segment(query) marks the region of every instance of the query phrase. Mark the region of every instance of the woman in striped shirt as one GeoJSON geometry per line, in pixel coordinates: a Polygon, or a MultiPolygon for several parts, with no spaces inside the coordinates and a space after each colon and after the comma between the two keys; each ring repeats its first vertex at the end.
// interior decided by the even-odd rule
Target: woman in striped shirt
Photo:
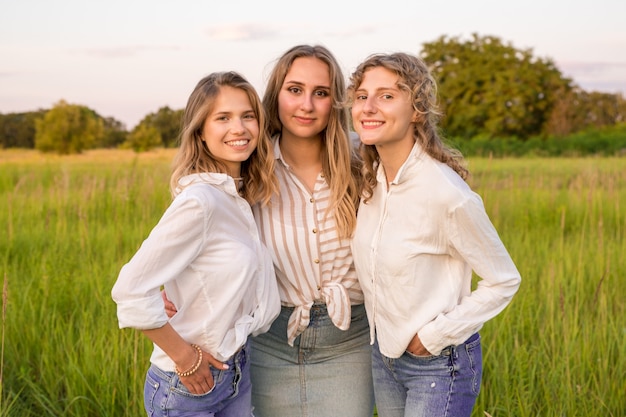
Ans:
{"type": "Polygon", "coordinates": [[[272,198],[270,206],[254,206],[254,213],[262,238],[273,256],[282,306],[281,312],[269,331],[252,339],[252,377],[254,414],[259,417],[295,417],[302,416],[371,417],[373,412],[373,393],[371,373],[371,348],[369,344],[369,329],[363,303],[363,294],[357,279],[350,249],[350,241],[356,222],[359,168],[355,150],[349,135],[349,115],[344,104],[345,87],[343,74],[334,56],[323,46],[298,45],[285,52],[277,61],[270,77],[263,101],[269,120],[276,160],[275,169],[281,192],[272,198]]]}

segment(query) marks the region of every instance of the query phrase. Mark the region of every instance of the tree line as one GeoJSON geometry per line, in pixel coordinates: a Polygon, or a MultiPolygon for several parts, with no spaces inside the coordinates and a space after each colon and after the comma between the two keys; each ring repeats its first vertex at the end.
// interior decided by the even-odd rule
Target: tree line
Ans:
{"type": "MultiPolygon", "coordinates": [[[[626,149],[626,102],[624,95],[585,91],[571,79],[563,75],[552,60],[535,56],[531,49],[518,49],[496,37],[473,34],[470,39],[442,36],[434,41],[423,44],[420,56],[430,65],[438,83],[441,111],[443,115],[441,126],[444,137],[471,152],[480,153],[479,149],[495,149],[507,142],[518,149],[541,146],[547,142],[564,142],[573,138],[605,136],[611,137],[613,148],[626,149]],[[583,132],[594,132],[590,136],[583,132]]],[[[46,152],[79,153],[87,149],[125,147],[139,152],[158,147],[176,147],[183,111],[164,107],[146,116],[130,131],[120,122],[112,118],[103,117],[87,107],[61,100],[50,109],[23,113],[0,114],[0,148],[33,148],[46,152]]]]}

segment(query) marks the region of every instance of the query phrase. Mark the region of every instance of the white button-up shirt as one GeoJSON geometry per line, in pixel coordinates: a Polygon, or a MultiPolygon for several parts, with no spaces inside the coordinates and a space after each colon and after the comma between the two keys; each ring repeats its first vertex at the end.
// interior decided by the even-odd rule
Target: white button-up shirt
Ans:
{"type": "MultiPolygon", "coordinates": [[[[169,299],[177,306],[178,312],[169,320],[172,326],[187,342],[197,344],[221,361],[228,359],[246,342],[248,335],[266,332],[280,310],[280,301],[271,256],[261,241],[249,204],[237,192],[233,179],[224,174],[204,173],[185,176],[180,181],[182,191],[175,198],[158,223],[133,257],[122,269],[112,291],[112,296],[117,304],[117,312],[120,328],[152,329],[162,327],[168,321],[160,291],[163,285],[169,299]]],[[[173,371],[176,365],[156,344],[150,361],[165,371],[173,371]]]]}
{"type": "Polygon", "coordinates": [[[445,347],[462,343],[481,328],[483,324],[503,310],[520,286],[521,277],[486,213],[481,198],[448,166],[435,160],[426,154],[416,143],[409,156],[388,188],[382,165],[377,170],[378,184],[369,203],[361,203],[352,248],[358,277],[365,296],[365,303],[371,330],[372,341],[377,337],[381,353],[389,358],[399,358],[404,352],[416,332],[425,347],[433,354],[439,354],[445,347]],[[472,270],[481,278],[475,290],[471,290],[472,270]]]}

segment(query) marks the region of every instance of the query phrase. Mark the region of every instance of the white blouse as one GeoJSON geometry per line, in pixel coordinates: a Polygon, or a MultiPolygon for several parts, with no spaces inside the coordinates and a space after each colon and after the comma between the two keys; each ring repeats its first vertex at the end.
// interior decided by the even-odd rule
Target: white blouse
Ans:
{"type": "MultiPolygon", "coordinates": [[[[254,335],[267,331],[281,309],[271,256],[261,242],[250,206],[237,192],[233,179],[224,174],[203,173],[184,176],[180,182],[182,190],[175,198],[158,223],[133,257],[122,269],[112,291],[112,296],[117,304],[117,312],[120,328],[152,329],[162,327],[168,320],[160,292],[163,285],[169,299],[177,306],[178,312],[168,321],[187,342],[197,344],[221,361],[228,359],[244,344],[250,334],[254,335]]],[[[156,344],[150,361],[165,371],[173,371],[176,365],[156,344]]]]}
{"type": "Polygon", "coordinates": [[[413,336],[417,334],[428,351],[435,355],[439,354],[445,347],[462,343],[481,328],[483,324],[503,310],[517,291],[521,281],[520,275],[485,211],[481,198],[448,166],[435,160],[426,154],[416,143],[409,156],[387,189],[383,166],[378,167],[378,183],[369,202],[360,204],[356,229],[352,244],[357,274],[365,295],[365,303],[371,330],[372,343],[377,336],[381,353],[389,358],[398,358],[404,353],[413,336]],[[481,278],[475,290],[471,291],[472,271],[481,278]]]}

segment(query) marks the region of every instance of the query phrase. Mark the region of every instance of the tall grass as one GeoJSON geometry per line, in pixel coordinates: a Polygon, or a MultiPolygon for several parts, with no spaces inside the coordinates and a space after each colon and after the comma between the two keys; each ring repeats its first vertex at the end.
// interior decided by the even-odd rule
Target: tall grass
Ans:
{"type": "Polygon", "coordinates": [[[517,264],[523,278],[522,286],[508,309],[484,327],[485,377],[477,407],[495,416],[626,416],[626,309],[623,299],[626,292],[626,244],[624,236],[626,229],[626,159],[607,158],[573,159],[532,159],[474,160],[472,184],[483,197],[495,225],[517,264]]]}
{"type": "MultiPolygon", "coordinates": [[[[0,368],[0,416],[142,416],[143,380],[151,348],[147,339],[134,330],[119,330],[110,290],[122,265],[130,258],[169,204],[168,179],[172,151],[157,151],[138,155],[124,151],[95,151],[72,157],[45,156],[31,151],[0,151],[0,224],[6,225],[0,243],[3,284],[0,368]]],[[[474,416],[626,416],[626,310],[623,301],[626,291],[625,266],[626,196],[626,158],[531,159],[470,159],[471,185],[482,195],[489,214],[522,274],[522,286],[508,309],[483,327],[484,379],[474,416]]]]}
{"type": "Polygon", "coordinates": [[[168,179],[171,154],[144,154],[136,156],[129,152],[101,153],[65,158],[52,157],[42,160],[13,160],[3,163],[0,185],[4,205],[0,220],[6,226],[7,234],[0,244],[8,296],[4,335],[6,339],[2,388],[2,416],[106,416],[141,415],[142,381],[150,346],[138,332],[117,330],[115,307],[110,297],[110,290],[122,264],[126,262],[158,219],[169,202],[168,179]]]}

